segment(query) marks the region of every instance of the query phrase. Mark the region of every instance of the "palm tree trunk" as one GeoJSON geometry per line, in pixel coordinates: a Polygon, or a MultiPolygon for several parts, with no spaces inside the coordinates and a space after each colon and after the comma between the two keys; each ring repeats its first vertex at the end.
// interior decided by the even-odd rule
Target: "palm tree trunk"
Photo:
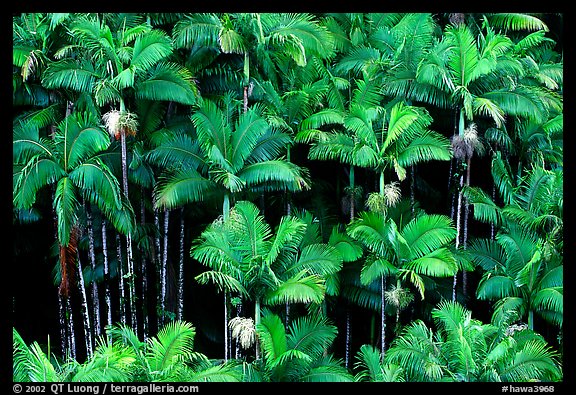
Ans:
{"type": "Polygon", "coordinates": [[[68,350],[69,350],[71,358],[76,359],[76,350],[75,335],[73,318],[73,314],[70,301],[70,298],[65,298],[65,303],[66,313],[68,320],[67,334],[68,338],[67,337],[67,342],[69,346],[68,350]]]}
{"type": "Polygon", "coordinates": [[[183,296],[184,286],[184,243],[185,231],[184,210],[183,206],[180,210],[180,249],[179,266],[178,289],[178,294],[177,298],[178,302],[177,317],[178,320],[182,320],[183,316],[184,300],[183,296]]]}
{"type": "MultiPolygon", "coordinates": [[[[94,327],[94,336],[97,337],[101,335],[100,314],[100,305],[99,298],[98,287],[93,275],[92,280],[91,284],[90,284],[92,300],[92,308],[94,327]]],[[[92,217],[90,207],[86,206],[87,224],[87,228],[89,239],[89,251],[90,261],[92,272],[94,274],[96,270],[96,261],[95,254],[94,237],[92,217]]]]}
{"type": "Polygon", "coordinates": [[[228,292],[224,291],[223,295],[224,297],[224,361],[227,362],[228,360],[228,345],[229,341],[228,334],[228,292]]]}
{"type": "Polygon", "coordinates": [[[386,342],[385,338],[386,326],[385,303],[385,295],[386,281],[385,276],[381,276],[381,360],[383,360],[385,355],[386,342]]]}
{"type": "MultiPolygon", "coordinates": [[[[456,224],[456,230],[457,232],[455,242],[455,246],[457,250],[460,244],[461,222],[461,212],[462,198],[463,174],[460,177],[460,186],[458,194],[458,200],[456,210],[456,217],[457,215],[456,224]]],[[[454,275],[453,282],[452,301],[456,301],[456,297],[457,279],[458,271],[454,275]]]]}
{"type": "MultiPolygon", "coordinates": [[[[255,303],[255,318],[254,323],[255,321],[255,327],[257,328],[260,323],[260,317],[261,313],[260,300],[259,298],[256,298],[255,303]]],[[[260,344],[258,340],[258,336],[256,336],[255,341],[255,356],[256,360],[260,360],[260,344]]]]}
{"type": "Polygon", "coordinates": [[[156,271],[158,274],[158,278],[156,282],[157,308],[157,331],[162,327],[162,313],[161,306],[162,302],[161,287],[161,277],[162,259],[160,235],[160,221],[159,214],[158,210],[154,210],[154,223],[157,230],[155,238],[156,262],[156,271]]]}
{"type": "Polygon", "coordinates": [[[90,320],[88,311],[89,311],[87,298],[85,286],[79,252],[78,251],[77,256],[78,267],[77,265],[78,273],[78,282],[81,294],[82,300],[81,309],[83,317],[86,350],[87,358],[91,357],[93,353],[93,337],[92,339],[90,320]]]}
{"type": "Polygon", "coordinates": [[[69,349],[69,345],[67,340],[66,327],[67,329],[66,321],[65,304],[63,296],[59,294],[58,297],[59,316],[59,320],[60,340],[61,338],[60,344],[61,348],[60,349],[63,359],[65,358],[67,350],[69,349]]]}
{"type": "Polygon", "coordinates": [[[534,311],[531,309],[529,309],[528,314],[528,329],[533,330],[534,330],[534,311]]]}
{"type": "MultiPolygon", "coordinates": [[[[148,285],[147,262],[146,252],[142,246],[141,249],[141,264],[140,271],[142,287],[141,288],[141,294],[140,298],[142,305],[143,331],[143,337],[145,340],[148,338],[150,331],[149,327],[148,306],[148,285]]],[[[140,214],[141,225],[144,226],[146,223],[144,195],[144,187],[141,187],[140,214]]]]}
{"type": "Polygon", "coordinates": [[[116,245],[117,249],[118,269],[119,298],[120,314],[120,320],[122,324],[126,324],[126,302],[124,282],[123,260],[122,251],[121,240],[120,235],[116,232],[116,245]]]}
{"type": "Polygon", "coordinates": [[[354,165],[350,165],[350,191],[351,195],[350,202],[350,222],[352,221],[355,215],[355,172],[354,165]]]}
{"type": "MultiPolygon", "coordinates": [[[[129,294],[128,303],[130,309],[131,327],[137,333],[138,328],[136,314],[135,301],[136,295],[134,286],[135,282],[132,245],[132,241],[130,232],[126,235],[127,251],[127,272],[126,274],[129,294]]],[[[123,187],[123,191],[127,199],[129,197],[128,188],[127,163],[127,159],[126,134],[123,128],[120,133],[121,147],[122,182],[123,187]]],[[[120,103],[120,113],[125,111],[124,101],[121,98],[120,103]]]]}
{"type": "Polygon", "coordinates": [[[102,243],[103,255],[104,277],[105,299],[106,310],[106,314],[107,320],[106,325],[112,325],[113,321],[112,320],[111,292],[110,291],[110,272],[109,267],[107,245],[107,240],[106,221],[103,217],[102,222],[102,243]]]}
{"type": "Polygon", "coordinates": [[[345,351],[345,366],[348,370],[349,366],[350,353],[351,343],[351,323],[350,308],[348,304],[347,303],[346,312],[346,330],[345,351]]]}
{"type": "Polygon", "coordinates": [[[160,274],[161,294],[161,306],[160,314],[162,314],[162,319],[160,320],[164,326],[166,314],[165,316],[167,305],[166,307],[167,297],[167,272],[168,250],[168,239],[169,217],[169,210],[165,210],[164,213],[163,243],[163,250],[161,270],[160,274]]]}
{"type": "Polygon", "coordinates": [[[415,206],[415,168],[413,164],[410,168],[411,175],[410,180],[410,202],[411,212],[412,216],[414,216],[415,206]]]}
{"type": "MultiPolygon", "coordinates": [[[[462,245],[464,250],[466,250],[467,244],[468,228],[469,208],[468,199],[464,197],[464,213],[463,236],[463,240],[462,245]]],[[[467,292],[467,274],[466,270],[463,270],[462,275],[462,283],[463,291],[462,289],[464,300],[466,300],[467,292]]],[[[466,186],[470,186],[470,175],[471,157],[467,157],[467,162],[466,186]]]]}

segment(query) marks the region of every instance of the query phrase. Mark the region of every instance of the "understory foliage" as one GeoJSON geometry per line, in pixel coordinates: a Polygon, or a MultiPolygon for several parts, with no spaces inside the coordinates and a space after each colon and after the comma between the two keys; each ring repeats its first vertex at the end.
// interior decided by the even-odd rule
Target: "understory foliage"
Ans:
{"type": "Polygon", "coordinates": [[[13,13],[13,219],[15,276],[31,286],[13,289],[13,380],[20,382],[144,381],[309,382],[563,381],[563,14],[491,13],[203,13],[13,13]]]}

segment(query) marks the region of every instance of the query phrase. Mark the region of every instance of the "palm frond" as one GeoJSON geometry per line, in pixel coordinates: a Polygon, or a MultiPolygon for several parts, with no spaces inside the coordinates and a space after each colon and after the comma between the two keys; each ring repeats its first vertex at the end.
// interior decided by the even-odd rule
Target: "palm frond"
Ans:
{"type": "Polygon", "coordinates": [[[230,161],[236,169],[242,168],[247,158],[251,155],[253,150],[256,146],[261,138],[265,135],[269,127],[266,121],[256,112],[250,109],[248,112],[244,113],[240,116],[231,137],[231,148],[230,161]]]}
{"type": "Polygon", "coordinates": [[[456,236],[456,231],[449,217],[442,215],[433,214],[433,215],[424,214],[415,218],[405,225],[401,232],[402,235],[410,247],[414,257],[422,256],[449,244],[456,236]]]}
{"type": "Polygon", "coordinates": [[[496,300],[508,297],[514,297],[519,295],[519,291],[516,286],[513,279],[507,276],[499,275],[489,275],[489,273],[483,276],[479,283],[477,290],[477,297],[482,300],[496,300]]]}
{"type": "Polygon", "coordinates": [[[470,241],[467,249],[473,262],[481,267],[486,271],[494,271],[496,272],[504,270],[506,263],[506,253],[502,246],[494,240],[486,239],[474,239],[470,241]]]}
{"type": "Polygon", "coordinates": [[[196,104],[199,93],[191,75],[187,69],[175,63],[167,62],[162,61],[158,63],[149,69],[148,73],[146,78],[137,83],[135,87],[137,98],[158,101],[171,101],[188,105],[192,105],[196,104]]]}
{"type": "Polygon", "coordinates": [[[497,226],[501,225],[501,210],[484,191],[480,188],[468,186],[464,186],[462,190],[463,195],[473,207],[473,214],[475,219],[487,223],[493,224],[497,226]]]}
{"type": "Polygon", "coordinates": [[[279,317],[268,310],[263,310],[261,321],[256,326],[256,330],[265,359],[271,362],[274,361],[287,351],[287,338],[284,325],[279,317]]]}
{"type": "Polygon", "coordinates": [[[13,327],[13,375],[14,381],[33,382],[57,382],[62,380],[55,368],[42,350],[37,342],[34,342],[28,347],[18,332],[13,327]]]}
{"type": "Polygon", "coordinates": [[[264,299],[267,304],[274,305],[290,303],[321,303],[324,299],[326,288],[324,284],[324,280],[319,276],[314,274],[310,275],[304,271],[300,271],[292,277],[282,282],[275,288],[268,291],[265,296],[264,299]]]}
{"type": "Polygon", "coordinates": [[[291,323],[287,337],[287,344],[288,348],[301,351],[308,355],[314,359],[319,358],[330,346],[337,336],[337,328],[329,322],[327,318],[317,314],[313,314],[301,317],[291,323]]]}
{"type": "Polygon", "coordinates": [[[419,274],[435,277],[446,277],[453,276],[457,271],[456,261],[453,255],[449,249],[443,247],[435,250],[404,264],[402,267],[409,270],[412,270],[419,274]]]}
{"type": "Polygon", "coordinates": [[[340,232],[336,226],[332,228],[329,240],[328,239],[328,244],[333,246],[341,254],[343,262],[352,262],[358,259],[362,256],[363,252],[360,244],[350,237],[348,234],[340,232]]]}
{"type": "Polygon", "coordinates": [[[180,363],[187,359],[188,355],[193,353],[193,341],[196,333],[194,327],[189,323],[178,321],[174,321],[165,325],[158,333],[156,337],[148,340],[146,351],[146,359],[152,371],[160,371],[170,368],[171,365],[180,363]]]}
{"type": "Polygon", "coordinates": [[[49,64],[42,76],[42,83],[46,88],[53,89],[69,89],[80,92],[91,92],[94,84],[98,76],[91,64],[87,62],[80,62],[68,59],[54,62],[49,64]]]}
{"type": "Polygon", "coordinates": [[[160,177],[154,189],[154,203],[156,207],[173,208],[182,206],[188,203],[202,201],[210,191],[214,189],[216,185],[213,181],[205,178],[192,168],[180,170],[168,175],[160,177]]]}
{"type": "Polygon", "coordinates": [[[499,13],[487,15],[488,20],[492,26],[506,30],[518,31],[523,30],[533,31],[542,30],[547,31],[549,30],[545,23],[541,19],[536,16],[527,14],[517,13],[499,13]]]}
{"type": "Polygon", "coordinates": [[[245,181],[247,186],[253,188],[262,188],[270,190],[275,190],[282,189],[290,191],[299,191],[309,189],[309,184],[307,178],[307,173],[306,169],[300,167],[293,163],[282,160],[269,160],[247,165],[238,173],[238,177],[245,181]]]}

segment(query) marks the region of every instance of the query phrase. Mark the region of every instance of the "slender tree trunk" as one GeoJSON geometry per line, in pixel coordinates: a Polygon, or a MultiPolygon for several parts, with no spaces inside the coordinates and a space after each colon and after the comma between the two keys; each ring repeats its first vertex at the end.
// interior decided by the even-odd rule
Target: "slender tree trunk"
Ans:
{"type": "Polygon", "coordinates": [[[105,300],[106,310],[106,314],[107,320],[106,325],[113,325],[112,314],[111,296],[110,287],[110,271],[108,259],[107,242],[106,220],[103,217],[101,226],[102,228],[102,243],[103,255],[104,277],[105,300]]]}
{"type": "Polygon", "coordinates": [[[223,295],[224,297],[224,361],[227,362],[228,360],[228,345],[229,341],[228,332],[228,292],[224,291],[223,295]]]}
{"type": "Polygon", "coordinates": [[[155,238],[155,247],[156,255],[155,253],[156,263],[156,273],[158,273],[158,278],[156,282],[157,308],[157,331],[162,327],[163,318],[161,285],[162,259],[162,253],[160,237],[160,221],[159,214],[158,210],[154,210],[154,223],[157,230],[155,238]]]}
{"type": "MultiPolygon", "coordinates": [[[[468,199],[464,197],[464,216],[463,235],[463,239],[462,246],[465,251],[467,247],[468,227],[469,209],[468,199]]],[[[466,300],[467,294],[467,289],[468,281],[467,274],[466,270],[462,270],[462,285],[463,289],[462,289],[464,301],[466,300]]],[[[471,159],[469,156],[467,159],[466,186],[470,186],[470,173],[471,159]]]]}
{"type": "MultiPolygon", "coordinates": [[[[491,222],[490,227],[490,239],[493,240],[495,239],[495,226],[493,222],[491,222]]],[[[492,183],[492,201],[495,202],[496,189],[496,185],[494,181],[492,183]]]]}
{"type": "MultiPolygon", "coordinates": [[[[141,248],[141,265],[140,269],[141,281],[141,294],[140,298],[142,305],[143,331],[143,337],[145,341],[148,337],[150,332],[149,325],[148,302],[148,281],[147,264],[148,260],[146,256],[146,252],[142,246],[141,248]]],[[[141,201],[140,205],[141,215],[140,214],[141,225],[144,226],[146,222],[144,194],[145,192],[144,187],[141,187],[141,201]]]]}
{"type": "Polygon", "coordinates": [[[88,360],[92,356],[93,352],[93,340],[91,332],[91,326],[90,321],[88,304],[85,286],[79,252],[77,254],[78,267],[77,265],[78,273],[78,282],[81,294],[82,299],[81,312],[82,310],[84,329],[85,341],[87,356],[88,360]]]}
{"type": "Polygon", "coordinates": [[[63,360],[66,356],[66,353],[69,348],[67,337],[66,328],[67,328],[66,321],[66,317],[64,297],[59,294],[58,296],[59,318],[59,323],[60,337],[61,341],[60,344],[61,348],[60,349],[63,360]]]}
{"type": "Polygon", "coordinates": [[[386,325],[385,302],[385,295],[386,281],[385,276],[381,276],[381,360],[384,360],[386,345],[386,339],[385,335],[386,329],[386,325]]]}
{"type": "Polygon", "coordinates": [[[355,184],[355,172],[354,165],[350,165],[350,191],[351,195],[350,202],[350,222],[352,221],[355,215],[355,184]]]}
{"type": "MultiPolygon", "coordinates": [[[[228,292],[224,290],[224,345],[225,349],[224,356],[225,361],[229,360],[228,359],[229,343],[228,312],[228,303],[229,305],[228,296],[228,292]]],[[[225,222],[229,218],[230,208],[230,203],[231,197],[229,192],[227,191],[224,196],[223,207],[223,218],[225,222]]]]}
{"type": "Polygon", "coordinates": [[[183,295],[184,291],[184,249],[185,227],[184,209],[183,206],[180,210],[180,250],[179,265],[178,288],[178,294],[177,301],[178,299],[177,320],[183,320],[184,299],[183,295]]]}
{"type": "MultiPolygon", "coordinates": [[[[463,174],[460,177],[460,186],[458,196],[458,200],[456,210],[456,217],[457,215],[456,224],[456,231],[457,231],[456,235],[455,246],[457,250],[460,245],[461,221],[461,212],[462,198],[463,174]]],[[[456,301],[456,297],[457,281],[458,271],[454,275],[453,282],[452,301],[456,301]]]]}
{"type": "Polygon", "coordinates": [[[413,164],[410,168],[411,177],[410,178],[410,204],[412,217],[414,216],[415,208],[415,167],[413,164]]]}
{"type": "MultiPolygon", "coordinates": [[[[260,318],[261,312],[260,299],[256,297],[255,304],[255,318],[254,322],[256,327],[260,324],[260,318]]],[[[260,343],[258,339],[258,336],[256,336],[255,343],[255,356],[256,360],[260,360],[260,343]]]]}
{"type": "Polygon", "coordinates": [[[161,303],[162,325],[166,324],[166,314],[167,304],[166,306],[167,298],[167,273],[168,251],[168,239],[169,217],[169,210],[164,210],[164,217],[163,240],[163,253],[161,271],[160,275],[161,277],[161,303]]]}
{"type": "Polygon", "coordinates": [[[116,232],[117,260],[118,258],[118,273],[119,295],[120,317],[120,322],[125,325],[126,323],[126,313],[127,315],[126,306],[126,299],[124,283],[123,257],[122,254],[122,247],[120,235],[116,232]]]}
{"type": "Polygon", "coordinates": [[[94,276],[96,269],[96,263],[94,239],[93,224],[91,212],[90,207],[86,206],[87,224],[87,228],[89,239],[89,251],[90,263],[93,275],[92,277],[92,281],[90,285],[92,300],[92,309],[94,326],[93,328],[94,332],[94,336],[97,337],[101,335],[100,312],[100,306],[98,288],[97,282],[95,280],[94,276]]]}
{"type": "MultiPolygon", "coordinates": [[[[136,315],[135,298],[136,300],[133,256],[132,243],[132,236],[130,232],[126,235],[127,251],[127,272],[126,274],[129,294],[128,303],[130,311],[131,325],[132,329],[138,334],[138,328],[136,315]]],[[[126,134],[124,130],[121,130],[120,136],[121,142],[121,153],[122,179],[123,191],[127,199],[129,197],[128,186],[127,163],[127,152],[126,134]]],[[[120,99],[120,112],[125,112],[124,100],[120,99]]]]}
{"type": "Polygon", "coordinates": [[[68,338],[67,341],[69,345],[68,352],[69,350],[71,358],[76,359],[76,349],[75,336],[74,325],[73,314],[69,297],[65,298],[65,302],[66,314],[68,318],[68,327],[67,334],[68,338]]]}
{"type": "Polygon", "coordinates": [[[345,352],[345,366],[348,370],[349,366],[350,353],[351,343],[351,323],[350,308],[347,303],[346,314],[346,331],[345,352]]]}

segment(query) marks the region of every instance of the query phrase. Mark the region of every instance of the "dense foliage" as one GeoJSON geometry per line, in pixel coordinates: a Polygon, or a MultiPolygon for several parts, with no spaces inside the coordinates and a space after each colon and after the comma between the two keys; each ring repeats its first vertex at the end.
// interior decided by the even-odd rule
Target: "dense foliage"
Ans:
{"type": "Polygon", "coordinates": [[[563,320],[563,98],[562,15],[553,14],[167,13],[21,13],[13,16],[13,196],[14,260],[29,288],[13,290],[13,380],[23,381],[562,381],[563,320]]]}

